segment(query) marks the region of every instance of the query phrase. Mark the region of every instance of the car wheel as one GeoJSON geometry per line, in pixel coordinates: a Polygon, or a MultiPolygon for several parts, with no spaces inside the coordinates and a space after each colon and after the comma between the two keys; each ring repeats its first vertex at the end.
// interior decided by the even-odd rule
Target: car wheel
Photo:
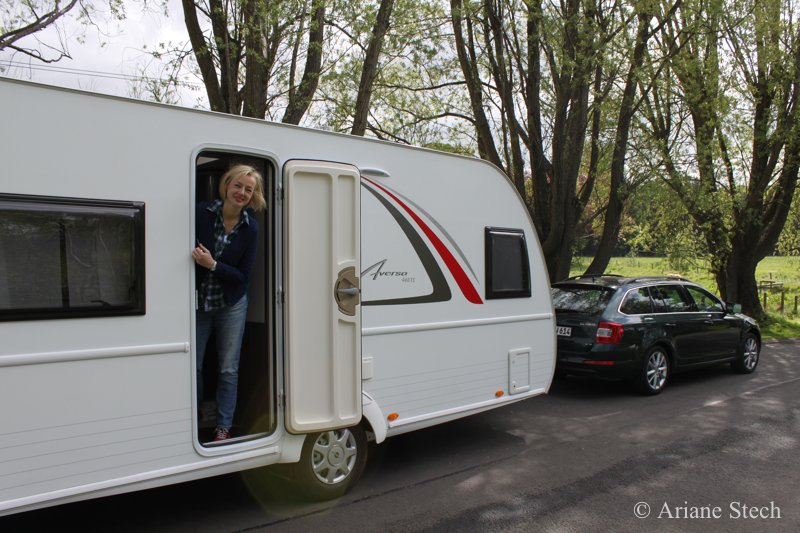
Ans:
{"type": "Polygon", "coordinates": [[[362,474],[366,463],[368,443],[364,429],[360,426],[328,431],[308,435],[305,440],[300,461],[293,468],[293,479],[304,497],[314,500],[326,500],[342,496],[362,474]]]}
{"type": "Polygon", "coordinates": [[[760,344],[757,337],[752,333],[748,333],[745,337],[740,348],[736,360],[732,362],[731,366],[735,372],[740,373],[747,374],[751,373],[755,370],[759,360],[760,348],[760,344]]]}
{"type": "Polygon", "coordinates": [[[660,393],[666,385],[670,371],[670,364],[668,355],[664,348],[658,346],[648,349],[645,355],[640,373],[636,383],[638,390],[642,393],[648,395],[655,395],[660,393]]]}

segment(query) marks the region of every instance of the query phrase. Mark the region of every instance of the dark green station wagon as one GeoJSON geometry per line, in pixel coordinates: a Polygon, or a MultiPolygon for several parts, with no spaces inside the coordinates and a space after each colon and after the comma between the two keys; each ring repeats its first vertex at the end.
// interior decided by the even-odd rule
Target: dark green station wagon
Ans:
{"type": "Polygon", "coordinates": [[[615,275],[573,277],[552,285],[552,297],[557,319],[557,375],[576,374],[607,378],[628,379],[644,394],[653,395],[662,392],[673,372],[729,361],[734,371],[741,373],[752,373],[758,364],[761,341],[760,328],[755,320],[741,313],[741,306],[724,303],[705,288],[686,279],[674,277],[624,277],[615,275]]]}

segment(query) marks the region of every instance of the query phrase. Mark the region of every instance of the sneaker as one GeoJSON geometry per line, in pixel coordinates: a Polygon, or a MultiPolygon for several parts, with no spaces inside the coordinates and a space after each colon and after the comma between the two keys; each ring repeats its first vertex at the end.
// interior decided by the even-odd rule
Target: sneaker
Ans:
{"type": "Polygon", "coordinates": [[[227,428],[219,426],[215,428],[214,435],[214,441],[221,441],[226,440],[230,438],[230,428],[227,428]]]}

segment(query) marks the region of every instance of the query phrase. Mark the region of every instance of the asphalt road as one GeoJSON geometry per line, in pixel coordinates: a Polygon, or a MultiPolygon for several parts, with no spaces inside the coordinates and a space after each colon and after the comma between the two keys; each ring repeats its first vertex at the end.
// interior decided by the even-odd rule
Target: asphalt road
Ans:
{"type": "Polygon", "coordinates": [[[675,376],[661,396],[639,397],[622,384],[570,379],[555,382],[549,395],[451,423],[391,439],[374,451],[362,481],[340,501],[309,505],[294,499],[277,479],[263,471],[221,477],[0,518],[0,532],[41,531],[43,527],[87,531],[186,531],[207,532],[247,531],[292,532],[321,531],[505,531],[596,532],[645,531],[795,532],[800,530],[800,340],[765,344],[758,370],[750,376],[736,375],[726,365],[675,376]]]}

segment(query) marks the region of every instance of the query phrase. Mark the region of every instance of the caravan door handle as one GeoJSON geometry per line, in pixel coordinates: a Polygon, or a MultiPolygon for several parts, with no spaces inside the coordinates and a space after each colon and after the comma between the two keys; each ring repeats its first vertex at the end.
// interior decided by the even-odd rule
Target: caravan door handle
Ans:
{"type": "Polygon", "coordinates": [[[356,271],[354,267],[346,267],[338,273],[337,280],[334,287],[334,298],[341,313],[350,316],[355,316],[356,312],[356,307],[360,302],[360,279],[356,276],[356,271]]]}
{"type": "Polygon", "coordinates": [[[352,288],[337,288],[336,292],[339,294],[351,296],[356,296],[360,293],[360,289],[355,287],[350,287],[352,288]]]}

